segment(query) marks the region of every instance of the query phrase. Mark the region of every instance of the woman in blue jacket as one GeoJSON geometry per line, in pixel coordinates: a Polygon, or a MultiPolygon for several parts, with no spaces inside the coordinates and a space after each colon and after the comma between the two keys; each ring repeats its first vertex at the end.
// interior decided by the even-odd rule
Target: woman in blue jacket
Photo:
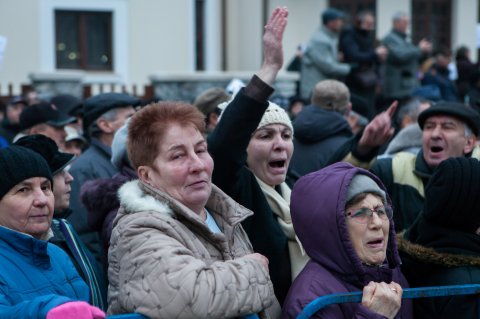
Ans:
{"type": "Polygon", "coordinates": [[[53,215],[54,201],[51,172],[45,160],[36,152],[20,146],[11,146],[0,150],[0,261],[0,318],[45,318],[49,319],[66,318],[105,318],[104,312],[88,304],[89,296],[88,287],[78,274],[66,253],[56,246],[47,242],[52,233],[50,228],[53,215]]]}

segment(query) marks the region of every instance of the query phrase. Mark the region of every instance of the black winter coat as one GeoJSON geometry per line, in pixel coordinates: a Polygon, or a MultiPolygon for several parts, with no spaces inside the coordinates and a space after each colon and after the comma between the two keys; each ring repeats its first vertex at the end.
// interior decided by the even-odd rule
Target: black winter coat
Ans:
{"type": "Polygon", "coordinates": [[[291,284],[291,269],[287,243],[288,239],[282,230],[259,185],[254,175],[246,165],[247,154],[246,150],[250,140],[251,135],[256,129],[268,105],[268,101],[260,102],[246,95],[241,89],[223,113],[221,119],[212,133],[208,136],[208,145],[209,151],[214,160],[215,166],[212,179],[214,184],[239,203],[255,213],[241,223],[251,242],[255,252],[262,254],[269,259],[269,270],[276,297],[282,305],[291,284]]]}

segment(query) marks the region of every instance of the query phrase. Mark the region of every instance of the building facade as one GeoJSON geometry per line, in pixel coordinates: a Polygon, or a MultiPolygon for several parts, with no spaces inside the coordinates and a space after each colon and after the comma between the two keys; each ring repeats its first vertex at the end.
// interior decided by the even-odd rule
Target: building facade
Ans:
{"type": "MultiPolygon", "coordinates": [[[[320,12],[329,6],[334,6],[352,13],[363,8],[373,9],[377,17],[377,37],[382,38],[391,29],[391,16],[398,11],[411,13],[413,25],[418,27],[411,33],[415,39],[417,28],[426,35],[437,37],[447,34],[450,47],[454,49],[460,45],[467,45],[471,50],[476,61],[476,26],[478,22],[478,0],[372,0],[352,1],[330,0],[95,0],[0,0],[0,35],[6,38],[7,42],[0,68],[0,95],[5,95],[7,86],[11,83],[15,94],[19,92],[22,84],[58,81],[73,84],[64,86],[63,90],[77,90],[75,94],[81,94],[76,84],[91,84],[108,83],[128,88],[136,84],[139,88],[170,76],[182,81],[194,77],[196,81],[202,81],[203,76],[217,78],[242,77],[258,69],[262,60],[262,39],[263,27],[270,12],[277,6],[287,6],[290,12],[288,26],[285,35],[284,48],[286,63],[293,55],[298,45],[306,42],[320,23],[320,12]],[[440,21],[431,14],[440,10],[444,12],[440,21]],[[421,5],[425,3],[433,3],[429,8],[421,5]],[[446,25],[448,32],[440,28],[446,25]]],[[[43,91],[49,87],[37,86],[43,91]]]]}

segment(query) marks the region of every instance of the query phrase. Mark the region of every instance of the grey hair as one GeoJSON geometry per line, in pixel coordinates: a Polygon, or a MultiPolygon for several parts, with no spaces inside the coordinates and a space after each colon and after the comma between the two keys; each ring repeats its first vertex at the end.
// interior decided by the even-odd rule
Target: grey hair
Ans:
{"type": "Polygon", "coordinates": [[[423,98],[417,97],[413,97],[415,98],[412,98],[408,101],[400,108],[396,117],[396,121],[399,126],[402,122],[402,121],[406,116],[410,116],[413,122],[416,122],[420,113],[420,108],[421,104],[428,103],[431,105],[431,101],[428,100],[423,98]]]}
{"type": "Polygon", "coordinates": [[[118,112],[120,108],[114,108],[102,114],[98,119],[101,119],[107,121],[112,121],[116,120],[118,112]]]}
{"type": "Polygon", "coordinates": [[[467,124],[465,124],[464,127],[464,137],[466,137],[466,138],[471,136],[474,135],[473,132],[467,124]]]}
{"type": "Polygon", "coordinates": [[[368,16],[370,16],[374,17],[374,15],[372,11],[368,10],[363,10],[358,13],[357,12],[356,18],[358,22],[363,22],[363,20],[368,16]]]}
{"type": "Polygon", "coordinates": [[[398,11],[400,12],[396,12],[392,17],[392,21],[394,21],[394,22],[406,17],[408,17],[408,14],[405,12],[398,11]]]}
{"type": "Polygon", "coordinates": [[[89,136],[94,137],[99,137],[102,132],[98,126],[97,124],[98,120],[104,120],[108,122],[112,122],[112,121],[116,120],[118,112],[121,107],[117,108],[115,108],[108,111],[99,116],[98,119],[93,122],[88,129],[89,136]]]}

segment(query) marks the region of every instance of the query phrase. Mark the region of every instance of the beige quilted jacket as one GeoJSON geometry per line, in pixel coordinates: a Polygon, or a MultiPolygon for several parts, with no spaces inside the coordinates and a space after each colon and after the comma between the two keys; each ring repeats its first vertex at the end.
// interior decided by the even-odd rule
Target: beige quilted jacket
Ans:
{"type": "Polygon", "coordinates": [[[240,223],[252,213],[229,197],[215,186],[206,206],[224,234],[213,234],[198,216],[179,202],[135,179],[121,187],[119,191],[121,207],[114,222],[109,253],[109,266],[108,273],[110,284],[108,292],[109,314],[137,312],[152,318],[233,318],[252,313],[259,313],[262,318],[278,318],[280,309],[273,292],[273,287],[267,272],[258,261],[243,256],[252,252],[252,247],[240,223]]]}

